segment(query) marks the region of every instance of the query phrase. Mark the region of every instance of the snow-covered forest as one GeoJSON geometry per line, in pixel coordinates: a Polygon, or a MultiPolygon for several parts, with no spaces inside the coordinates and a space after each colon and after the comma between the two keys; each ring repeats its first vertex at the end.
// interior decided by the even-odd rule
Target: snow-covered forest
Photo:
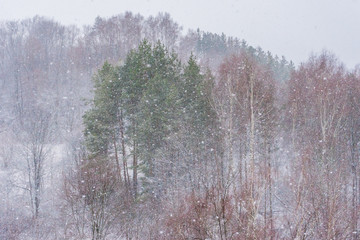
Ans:
{"type": "Polygon", "coordinates": [[[244,40],[219,34],[195,30],[183,31],[181,24],[174,22],[169,14],[161,13],[154,17],[146,17],[128,12],[109,18],[97,18],[92,26],[65,26],[53,20],[39,16],[19,21],[0,21],[0,239],[127,239],[156,239],[162,240],[179,239],[360,239],[360,67],[348,70],[333,53],[325,51],[314,55],[297,66],[287,59],[250,45],[244,40]]]}

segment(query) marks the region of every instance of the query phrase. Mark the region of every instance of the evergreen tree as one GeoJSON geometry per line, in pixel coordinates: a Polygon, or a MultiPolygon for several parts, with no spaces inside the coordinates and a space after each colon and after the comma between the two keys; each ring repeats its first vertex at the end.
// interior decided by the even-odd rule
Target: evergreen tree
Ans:
{"type": "Polygon", "coordinates": [[[121,103],[121,89],[119,89],[118,73],[114,67],[106,61],[100,71],[93,77],[94,85],[94,98],[92,102],[92,108],[85,113],[84,118],[86,145],[91,154],[96,155],[106,155],[110,147],[115,131],[114,131],[117,126],[120,105],[121,103]]]}
{"type": "MultiPolygon", "coordinates": [[[[157,176],[159,163],[157,162],[171,147],[171,138],[176,137],[181,143],[182,147],[175,147],[181,156],[181,151],[190,152],[185,165],[189,167],[197,162],[211,158],[207,154],[209,149],[215,148],[213,142],[216,131],[216,114],[212,107],[211,96],[212,87],[201,72],[195,58],[191,56],[186,66],[181,71],[181,65],[175,54],[168,51],[160,42],[152,47],[145,39],[137,49],[130,52],[123,66],[118,70],[110,64],[106,62],[102,68],[94,77],[95,88],[93,106],[84,116],[86,146],[93,157],[108,159],[115,158],[118,167],[120,180],[123,174],[125,182],[130,183],[129,175],[127,171],[127,157],[125,152],[128,147],[132,158],[133,180],[133,191],[135,198],[138,192],[138,171],[141,170],[145,177],[142,184],[147,192],[154,187],[145,184],[155,181],[157,176]],[[118,156],[118,139],[121,139],[121,150],[123,154],[123,163],[124,173],[121,174],[118,156]]],[[[163,161],[172,161],[175,159],[161,159],[163,161]]]]}
{"type": "Polygon", "coordinates": [[[170,53],[159,41],[153,48],[145,39],[139,46],[137,50],[130,52],[120,72],[121,79],[125,85],[124,89],[126,120],[128,124],[126,132],[132,150],[133,164],[133,188],[136,195],[137,189],[137,170],[140,165],[147,178],[153,176],[154,161],[156,150],[160,148],[164,143],[167,136],[175,127],[176,111],[173,111],[176,106],[177,96],[175,84],[179,78],[180,70],[180,63],[174,53],[170,53]]]}
{"type": "Polygon", "coordinates": [[[207,169],[211,169],[210,165],[214,164],[215,157],[214,150],[216,149],[220,150],[220,144],[216,143],[218,135],[217,116],[213,108],[212,98],[211,94],[212,90],[212,78],[209,69],[207,74],[202,74],[199,65],[197,65],[195,57],[191,56],[184,68],[182,76],[182,80],[179,87],[180,105],[181,114],[180,119],[180,123],[178,137],[182,147],[178,147],[180,156],[178,160],[184,162],[185,168],[183,174],[187,175],[190,182],[190,187],[192,190],[200,188],[199,182],[205,182],[208,184],[212,181],[207,174],[207,169]]]}
{"type": "Polygon", "coordinates": [[[185,66],[183,76],[183,82],[181,98],[182,102],[185,120],[188,123],[187,126],[191,126],[192,130],[191,131],[199,137],[206,138],[207,131],[211,131],[211,126],[216,118],[216,114],[211,105],[211,87],[210,82],[205,81],[205,76],[201,73],[200,68],[197,64],[194,56],[191,56],[188,62],[187,66],[185,66]]]}

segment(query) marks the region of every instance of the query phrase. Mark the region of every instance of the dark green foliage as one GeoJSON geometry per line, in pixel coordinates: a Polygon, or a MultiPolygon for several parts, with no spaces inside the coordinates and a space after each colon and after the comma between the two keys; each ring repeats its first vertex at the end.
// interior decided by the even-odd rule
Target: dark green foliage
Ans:
{"type": "Polygon", "coordinates": [[[139,152],[143,159],[147,165],[149,175],[152,175],[154,165],[153,160],[156,150],[160,148],[166,142],[166,138],[173,132],[176,131],[178,123],[177,104],[178,95],[174,83],[165,78],[164,78],[157,75],[147,83],[147,88],[139,105],[140,110],[138,115],[139,119],[137,137],[139,144],[139,152]]]}
{"type": "Polygon", "coordinates": [[[168,52],[163,45],[159,42],[152,48],[150,44],[145,40],[140,45],[138,49],[131,52],[128,56],[125,63],[120,72],[121,78],[124,82],[125,103],[126,119],[128,123],[127,133],[137,151],[132,154],[138,154],[142,159],[142,163],[147,172],[151,174],[153,166],[152,159],[157,149],[162,146],[166,138],[172,130],[176,128],[176,106],[178,95],[174,84],[178,81],[180,72],[180,64],[175,54],[168,52]]]}
{"type": "Polygon", "coordinates": [[[289,80],[291,71],[294,70],[294,66],[292,62],[287,61],[283,55],[280,60],[279,56],[274,56],[269,52],[265,53],[260,47],[256,48],[249,46],[245,40],[241,41],[237,38],[227,37],[223,32],[220,36],[219,34],[201,31],[198,28],[197,35],[196,52],[203,58],[209,58],[212,62],[219,63],[215,65],[217,68],[223,58],[232,54],[237,54],[244,51],[252,56],[256,58],[257,62],[268,66],[273,71],[275,79],[280,82],[284,82],[289,80]]]}
{"type": "Polygon", "coordinates": [[[191,56],[186,67],[185,66],[183,77],[183,83],[181,95],[182,104],[184,115],[185,126],[188,127],[192,135],[196,135],[198,139],[205,140],[210,133],[208,131],[212,131],[211,126],[215,125],[216,118],[216,114],[211,105],[211,90],[212,86],[210,81],[205,81],[205,77],[200,71],[200,67],[196,63],[195,58],[191,56]]]}
{"type": "Polygon", "coordinates": [[[108,153],[109,143],[116,132],[115,130],[121,104],[121,86],[118,74],[115,68],[107,62],[105,62],[101,70],[93,77],[94,85],[94,99],[92,103],[92,108],[88,111],[86,113],[83,118],[84,119],[86,143],[88,149],[93,155],[104,154],[108,153]]]}
{"type": "Polygon", "coordinates": [[[200,52],[215,52],[222,55],[226,54],[228,46],[227,45],[227,39],[224,33],[220,37],[220,35],[208,32],[200,32],[198,29],[199,40],[197,44],[196,49],[200,52]]]}
{"type": "MultiPolygon", "coordinates": [[[[187,167],[194,166],[195,162],[204,161],[210,158],[206,153],[215,146],[213,139],[216,135],[217,116],[212,107],[212,96],[211,96],[213,80],[210,73],[203,75],[193,55],[182,69],[180,62],[175,54],[170,52],[159,42],[153,47],[145,39],[137,49],[130,52],[127,57],[123,66],[118,69],[106,62],[94,77],[95,88],[92,108],[84,116],[85,134],[87,147],[93,157],[103,157],[107,158],[115,153],[115,158],[118,163],[116,140],[121,139],[122,152],[125,148],[124,144],[130,150],[133,172],[133,189],[135,197],[138,191],[137,171],[141,170],[144,175],[142,186],[145,192],[155,188],[149,184],[161,174],[157,168],[161,165],[169,166],[176,161],[185,161],[187,167]],[[176,153],[167,153],[171,149],[176,149],[176,153]]],[[[127,162],[125,153],[122,157],[127,162]]],[[[164,171],[172,171],[165,167],[164,171]]]]}

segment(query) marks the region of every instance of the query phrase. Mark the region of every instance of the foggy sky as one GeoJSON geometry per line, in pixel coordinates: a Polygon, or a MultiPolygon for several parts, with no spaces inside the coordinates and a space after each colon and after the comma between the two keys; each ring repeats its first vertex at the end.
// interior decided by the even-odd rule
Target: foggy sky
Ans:
{"type": "Polygon", "coordinates": [[[318,53],[324,49],[334,52],[350,69],[360,62],[360,0],[354,0],[218,0],[76,0],[0,0],[0,20],[13,20],[31,17],[35,15],[46,16],[65,24],[75,24],[80,26],[84,24],[92,24],[96,16],[107,17],[128,11],[146,16],[155,15],[159,12],[168,12],[176,22],[183,26],[185,30],[189,28],[219,33],[223,32],[229,36],[234,36],[245,40],[254,47],[261,46],[265,51],[269,51],[280,56],[284,55],[287,59],[292,60],[297,64],[306,60],[312,52],[318,53]]]}

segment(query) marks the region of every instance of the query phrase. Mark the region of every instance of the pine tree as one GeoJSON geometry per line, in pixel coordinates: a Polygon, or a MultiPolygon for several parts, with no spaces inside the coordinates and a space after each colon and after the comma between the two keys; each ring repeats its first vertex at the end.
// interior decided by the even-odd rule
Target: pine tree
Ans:
{"type": "Polygon", "coordinates": [[[94,85],[94,98],[92,102],[92,108],[85,113],[84,118],[86,145],[91,154],[96,155],[106,155],[110,147],[112,137],[117,120],[118,112],[120,103],[119,98],[120,93],[118,88],[116,87],[119,77],[114,67],[106,61],[100,71],[93,77],[94,85]]]}
{"type": "Polygon", "coordinates": [[[126,131],[132,151],[133,163],[133,189],[136,196],[138,185],[138,167],[140,166],[146,177],[153,177],[154,161],[156,150],[160,148],[164,143],[167,136],[175,126],[175,115],[176,111],[173,111],[176,104],[177,95],[175,85],[180,73],[180,63],[174,53],[170,53],[159,41],[153,48],[145,39],[140,45],[137,50],[133,50],[128,56],[123,67],[121,68],[120,73],[121,78],[125,85],[124,89],[125,99],[125,114],[128,125],[126,131]]]}
{"type": "Polygon", "coordinates": [[[123,89],[124,85],[120,78],[118,69],[107,62],[105,62],[103,66],[93,78],[94,84],[94,98],[92,102],[92,108],[86,112],[83,118],[85,127],[85,143],[91,158],[106,158],[115,160],[119,180],[122,181],[123,177],[127,188],[129,184],[129,177],[127,165],[127,156],[126,152],[124,128],[125,128],[124,111],[124,98],[123,89]],[[121,171],[119,152],[122,152],[123,168],[123,174],[121,171]]]}
{"type": "Polygon", "coordinates": [[[187,65],[184,69],[183,78],[183,82],[181,98],[185,117],[185,121],[189,121],[187,125],[191,127],[194,134],[201,138],[207,138],[208,132],[216,119],[216,114],[211,105],[211,85],[205,81],[205,76],[201,73],[200,68],[197,64],[195,57],[191,55],[187,65]]]}
{"type": "Polygon", "coordinates": [[[179,98],[181,114],[179,118],[180,123],[178,136],[182,146],[179,150],[181,158],[177,161],[183,161],[186,169],[184,174],[187,174],[190,181],[190,188],[193,190],[200,187],[199,182],[208,182],[212,181],[208,177],[206,172],[215,159],[214,150],[220,147],[221,144],[215,144],[216,140],[218,136],[217,117],[216,113],[213,108],[212,98],[211,94],[212,90],[212,81],[211,74],[208,70],[207,74],[202,74],[199,65],[197,65],[195,57],[192,54],[184,68],[181,78],[182,80],[178,86],[180,99],[179,98]]]}

